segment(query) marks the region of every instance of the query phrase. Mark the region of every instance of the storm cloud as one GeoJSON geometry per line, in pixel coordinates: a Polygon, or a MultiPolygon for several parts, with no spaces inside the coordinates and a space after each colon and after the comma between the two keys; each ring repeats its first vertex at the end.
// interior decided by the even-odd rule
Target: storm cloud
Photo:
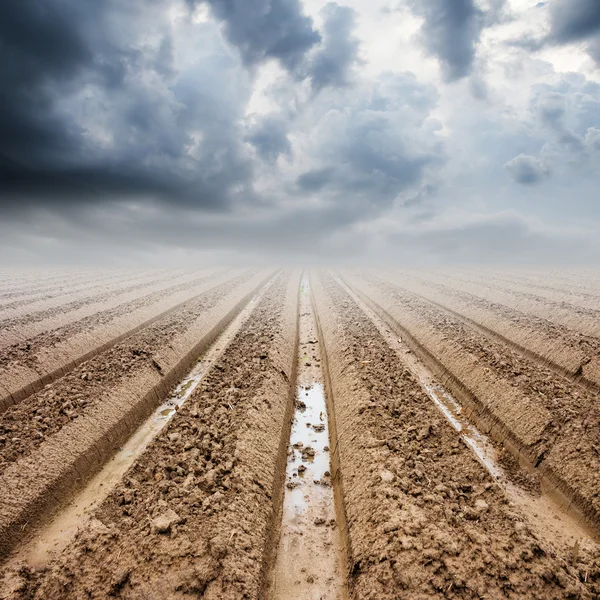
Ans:
{"type": "Polygon", "coordinates": [[[499,17],[504,1],[495,2],[486,10],[481,9],[474,0],[411,0],[410,5],[414,13],[424,20],[420,33],[420,39],[427,52],[439,60],[445,77],[449,81],[454,81],[467,76],[471,73],[476,54],[476,50],[482,31],[499,17]]]}
{"type": "Polygon", "coordinates": [[[3,181],[2,200],[9,203],[17,196],[30,202],[49,197],[62,202],[84,202],[95,197],[154,196],[169,202],[195,203],[207,207],[219,208],[229,204],[232,186],[248,186],[252,172],[236,123],[245,103],[243,72],[235,83],[225,73],[236,66],[209,27],[196,27],[194,33],[203,34],[214,44],[212,60],[191,65],[187,70],[178,73],[172,59],[173,31],[156,1],[136,0],[126,5],[109,2],[88,4],[67,0],[26,0],[17,4],[4,2],[0,19],[1,36],[0,73],[7,93],[0,116],[0,176],[3,181]],[[148,40],[148,30],[153,30],[153,39],[148,40]]]}
{"type": "Polygon", "coordinates": [[[286,69],[293,71],[301,66],[306,53],[321,40],[319,32],[314,29],[312,19],[304,15],[299,0],[186,0],[192,6],[204,3],[208,4],[216,18],[224,22],[226,37],[241,53],[244,63],[252,65],[271,58],[279,60],[286,69]]]}
{"type": "Polygon", "coordinates": [[[118,0],[25,0],[0,3],[0,74],[3,90],[0,118],[0,262],[10,265],[64,262],[169,264],[283,259],[390,260],[421,255],[422,261],[518,259],[561,238],[561,248],[585,248],[584,256],[599,259],[597,193],[600,169],[600,82],[588,56],[600,56],[599,4],[591,0],[560,0],[530,9],[500,0],[357,0],[348,3],[308,0],[118,0]],[[532,30],[539,39],[534,49],[513,44],[515,36],[524,41],[532,30]]]}

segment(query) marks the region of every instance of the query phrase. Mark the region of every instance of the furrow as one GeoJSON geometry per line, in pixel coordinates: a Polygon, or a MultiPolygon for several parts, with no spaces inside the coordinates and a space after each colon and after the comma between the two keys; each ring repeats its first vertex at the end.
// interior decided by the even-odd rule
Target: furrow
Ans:
{"type": "Polygon", "coordinates": [[[0,351],[0,412],[39,391],[46,385],[58,379],[79,365],[178,309],[191,299],[235,277],[236,272],[218,273],[144,297],[90,316],[52,331],[43,333],[28,339],[24,343],[11,346],[0,351]]]}
{"type": "Polygon", "coordinates": [[[334,476],[342,488],[347,525],[350,589],[353,600],[486,597],[501,598],[593,598],[594,592],[580,581],[580,573],[554,554],[515,512],[492,477],[461,440],[456,431],[443,418],[397,352],[388,345],[373,323],[338,283],[325,271],[312,279],[330,380],[329,386],[338,436],[332,451],[339,461],[334,476]]]}
{"type": "Polygon", "coordinates": [[[74,408],[64,420],[59,417],[65,410],[63,397],[50,396],[40,414],[49,414],[49,422],[55,429],[44,436],[40,443],[27,445],[19,457],[5,464],[0,479],[0,555],[5,556],[20,539],[25,528],[46,518],[60,505],[68,500],[105,462],[167,395],[169,390],[189,369],[194,362],[270,277],[265,271],[235,283],[226,283],[115,348],[104,360],[90,366],[90,376],[80,393],[71,395],[67,400],[74,408]],[[106,365],[112,371],[106,376],[106,365]]]}
{"type": "Polygon", "coordinates": [[[263,587],[276,508],[285,473],[285,452],[295,386],[297,340],[299,272],[284,272],[274,281],[224,352],[164,430],[149,446],[75,539],[62,555],[43,572],[19,572],[9,598],[104,598],[114,595],[135,598],[174,598],[195,596],[215,600],[257,599],[263,587]]]}
{"type": "Polygon", "coordinates": [[[445,285],[405,275],[399,276],[394,273],[382,276],[392,283],[430,302],[441,309],[448,311],[471,327],[475,327],[487,336],[506,344],[522,354],[585,388],[598,392],[600,388],[600,340],[583,336],[579,333],[507,307],[478,298],[469,293],[459,291],[445,285]]]}
{"type": "Polygon", "coordinates": [[[441,311],[373,276],[357,277],[344,272],[344,280],[379,316],[385,320],[420,357],[444,387],[461,400],[467,415],[480,428],[500,442],[519,459],[537,470],[543,482],[562,498],[566,507],[575,512],[598,532],[600,524],[599,481],[584,474],[600,469],[600,455],[597,450],[597,441],[600,430],[600,411],[596,395],[559,380],[554,374],[507,348],[470,330],[446,311],[441,311]]]}

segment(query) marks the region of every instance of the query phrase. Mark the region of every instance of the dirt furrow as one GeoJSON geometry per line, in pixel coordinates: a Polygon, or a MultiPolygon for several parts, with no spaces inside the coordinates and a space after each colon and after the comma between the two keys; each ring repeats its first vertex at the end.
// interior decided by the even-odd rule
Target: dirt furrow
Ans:
{"type": "Polygon", "coordinates": [[[423,278],[433,282],[442,283],[460,291],[467,292],[484,299],[551,322],[588,336],[600,338],[600,310],[593,310],[574,307],[565,303],[554,302],[532,294],[526,294],[507,289],[489,282],[474,280],[470,277],[464,277],[450,276],[443,273],[424,274],[423,278]]]}
{"type": "MultiPolygon", "coordinates": [[[[48,280],[40,282],[37,278],[32,279],[31,283],[23,285],[16,283],[13,285],[5,284],[0,293],[0,299],[12,299],[33,294],[37,294],[52,290],[61,289],[66,286],[76,285],[84,283],[88,284],[101,282],[109,284],[115,281],[125,280],[133,275],[127,271],[90,272],[87,276],[80,272],[66,273],[63,271],[58,275],[48,280]]],[[[142,274],[136,273],[132,277],[138,277],[142,274]]]]}
{"type": "Polygon", "coordinates": [[[494,285],[519,293],[532,294],[549,300],[553,302],[594,310],[598,310],[598,306],[600,301],[600,295],[587,292],[576,292],[572,289],[564,289],[537,283],[533,281],[522,281],[510,275],[496,275],[492,276],[486,276],[483,280],[493,282],[494,285]]]}
{"type": "Polygon", "coordinates": [[[296,367],[299,272],[281,274],[260,301],[235,338],[162,433],[148,448],[105,502],[94,512],[92,523],[78,534],[76,541],[43,573],[22,569],[6,598],[102,598],[110,597],[156,599],[192,597],[229,600],[258,598],[265,583],[266,559],[271,555],[272,532],[285,474],[285,452],[292,409],[296,367]]]}
{"type": "Polygon", "coordinates": [[[25,341],[0,350],[0,412],[10,406],[21,401],[71,370],[78,365],[175,310],[184,302],[230,279],[234,279],[239,270],[232,272],[216,272],[211,275],[139,298],[105,311],[92,314],[80,320],[30,338],[25,341]]]}
{"type": "Polygon", "coordinates": [[[564,496],[566,505],[579,512],[597,531],[600,525],[600,480],[586,476],[600,469],[600,450],[598,443],[600,432],[600,409],[597,396],[559,378],[552,372],[470,328],[450,314],[372,275],[365,275],[360,278],[344,273],[345,281],[372,305],[373,309],[397,331],[434,373],[443,385],[459,398],[467,410],[467,415],[483,430],[502,443],[516,456],[536,469],[543,482],[564,496]]]}
{"type": "Polygon", "coordinates": [[[237,288],[263,277],[260,273],[248,272],[244,277],[234,279],[204,293],[108,350],[83,363],[60,379],[0,414],[0,477],[8,465],[26,456],[69,423],[83,417],[106,397],[114,397],[113,387],[118,388],[140,368],[148,363],[156,369],[158,374],[162,374],[162,367],[155,357],[160,355],[165,347],[170,354],[176,347],[178,337],[184,333],[196,319],[218,306],[221,301],[229,295],[235,296],[237,288]]]}
{"type": "Polygon", "coordinates": [[[454,315],[479,328],[487,335],[508,344],[514,349],[551,368],[559,374],[596,392],[600,390],[600,340],[521,312],[497,303],[491,302],[440,283],[390,271],[382,273],[382,277],[397,285],[430,301],[436,305],[451,311],[454,315]]]}
{"type": "Polygon", "coordinates": [[[159,274],[154,273],[136,277],[132,276],[114,281],[81,285],[82,286],[63,286],[53,291],[32,294],[27,297],[0,303],[0,316],[2,323],[7,320],[40,313],[59,306],[72,309],[82,302],[89,298],[97,299],[102,296],[138,290],[164,282],[180,280],[187,275],[193,276],[192,272],[175,272],[159,274]]]}
{"type": "Polygon", "coordinates": [[[2,422],[16,428],[26,427],[23,437],[7,441],[0,480],[0,555],[5,555],[23,534],[22,528],[48,514],[56,504],[66,501],[73,492],[95,473],[118,447],[152,411],[204,350],[265,282],[270,273],[263,271],[224,284],[195,300],[109,351],[106,356],[97,357],[86,365],[87,370],[79,380],[83,385],[77,386],[76,373],[60,382],[57,390],[48,389],[28,416],[29,425],[7,417],[2,422]],[[45,432],[35,416],[47,417],[45,432]],[[44,431],[41,440],[34,439],[33,432],[44,431]],[[21,452],[10,460],[16,445],[21,452]]]}
{"type": "MultiPolygon", "coordinates": [[[[207,269],[185,277],[179,281],[152,282],[148,284],[152,289],[144,293],[144,287],[133,286],[131,290],[127,289],[122,290],[109,288],[103,293],[70,300],[67,304],[59,304],[34,312],[16,310],[12,316],[0,317],[0,350],[27,341],[31,347],[39,343],[35,338],[43,334],[96,315],[129,303],[150,303],[169,293],[173,293],[192,287],[209,276],[227,272],[214,269],[207,269]]],[[[132,310],[137,305],[131,304],[132,310]]]]}
{"type": "Polygon", "coordinates": [[[485,272],[478,271],[465,274],[475,275],[484,280],[493,281],[501,283],[546,291],[561,295],[577,297],[577,296],[597,302],[600,300],[600,282],[582,273],[576,277],[558,272],[538,272],[532,273],[510,272],[485,272]]]}
{"type": "Polygon", "coordinates": [[[461,442],[459,436],[443,418],[403,362],[346,292],[325,272],[312,280],[329,375],[328,391],[331,396],[338,440],[332,451],[338,462],[333,475],[343,491],[350,562],[348,571],[351,593],[354,600],[438,598],[594,598],[588,572],[588,584],[581,583],[585,575],[558,557],[537,538],[509,504],[488,473],[461,442]]]}

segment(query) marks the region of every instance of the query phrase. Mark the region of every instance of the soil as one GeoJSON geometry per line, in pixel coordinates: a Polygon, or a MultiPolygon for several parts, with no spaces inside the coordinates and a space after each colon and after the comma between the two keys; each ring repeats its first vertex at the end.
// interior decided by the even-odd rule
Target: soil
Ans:
{"type": "Polygon", "coordinates": [[[597,395],[563,379],[507,346],[485,336],[450,313],[371,274],[362,277],[347,274],[347,280],[358,287],[384,309],[395,324],[399,326],[428,357],[444,385],[459,397],[463,396],[471,418],[485,431],[504,444],[520,459],[539,469],[552,485],[569,497],[594,527],[600,526],[600,480],[584,476],[591,469],[600,469],[600,454],[595,450],[600,434],[600,408],[597,395]]]}
{"type": "Polygon", "coordinates": [[[266,271],[247,276],[245,280],[228,282],[191,303],[109,352],[108,356],[97,357],[85,373],[86,380],[79,379],[83,387],[69,387],[75,373],[59,382],[60,393],[37,396],[14,408],[18,411],[28,406],[31,412],[23,421],[11,419],[8,423],[13,436],[15,427],[22,437],[14,436],[5,441],[6,460],[2,466],[0,494],[0,554],[6,554],[27,526],[50,512],[51,508],[65,501],[95,473],[160,402],[223,328],[248,301],[270,274],[266,271]],[[42,426],[35,416],[48,417],[48,428],[41,437],[34,435],[42,426]]]}
{"type": "MultiPolygon", "coordinates": [[[[540,542],[508,504],[489,475],[444,420],[396,354],[387,347],[374,326],[329,275],[323,273],[313,284],[328,363],[338,436],[339,472],[347,517],[350,554],[349,583],[354,598],[376,599],[445,597],[532,598],[594,598],[590,585],[580,583],[586,575],[556,556],[540,542]]],[[[600,575],[596,565],[595,582],[600,575]]]]}
{"type": "MultiPolygon", "coordinates": [[[[24,342],[11,345],[0,350],[0,377],[6,389],[6,395],[0,396],[0,411],[42,389],[45,384],[53,381],[84,361],[96,355],[176,309],[183,303],[229,280],[235,281],[248,276],[248,272],[241,275],[218,273],[134,300],[105,311],[101,311],[58,328],[26,338],[24,342]]],[[[26,318],[22,326],[26,329],[26,318]]]]}
{"type": "Polygon", "coordinates": [[[288,432],[295,372],[299,272],[281,274],[221,358],[159,437],[152,443],[99,510],[88,527],[80,533],[72,546],[47,573],[21,572],[9,598],[104,598],[109,597],[157,599],[196,596],[214,599],[257,598],[264,583],[265,566],[263,561],[274,523],[273,501],[283,483],[279,454],[283,431],[288,432]]]}
{"type": "MultiPolygon", "coordinates": [[[[402,274],[389,273],[386,278],[391,282],[444,308],[484,329],[484,333],[493,335],[502,342],[508,343],[518,351],[527,353],[529,358],[536,360],[543,366],[552,366],[557,372],[573,381],[581,382],[597,391],[600,390],[600,339],[585,335],[577,330],[555,324],[547,320],[524,313],[453,288],[447,285],[402,274]]],[[[596,304],[600,310],[600,297],[596,304]]]]}
{"type": "Polygon", "coordinates": [[[596,304],[600,287],[592,272],[408,272],[373,270],[264,271],[61,271],[0,273],[0,321],[11,328],[0,327],[0,399],[6,399],[0,425],[0,598],[14,600],[57,598],[143,600],[181,598],[278,600],[283,598],[375,600],[441,598],[600,599],[600,480],[600,406],[593,379],[600,349],[596,304]]]}

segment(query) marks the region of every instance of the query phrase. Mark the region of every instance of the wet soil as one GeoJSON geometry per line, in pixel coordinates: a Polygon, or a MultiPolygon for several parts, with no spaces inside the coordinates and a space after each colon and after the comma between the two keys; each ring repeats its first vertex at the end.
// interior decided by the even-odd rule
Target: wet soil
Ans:
{"type": "Polygon", "coordinates": [[[314,286],[332,384],[338,433],[340,468],[348,528],[351,561],[349,585],[354,598],[417,598],[434,597],[547,598],[592,597],[600,574],[594,565],[593,578],[587,565],[587,584],[582,583],[586,574],[558,557],[536,537],[519,515],[514,512],[486,469],[480,464],[428,398],[414,377],[385,343],[374,326],[329,275],[322,273],[314,286]]]}
{"type": "MultiPolygon", "coordinates": [[[[65,414],[59,397],[45,398],[43,409],[52,413],[49,426],[55,430],[44,433],[44,439],[12,438],[6,447],[12,453],[17,442],[23,454],[3,465],[0,493],[0,554],[5,554],[22,535],[26,528],[49,514],[56,505],[67,501],[105,462],[164,398],[172,385],[180,379],[197,357],[216,337],[267,280],[271,271],[263,271],[243,282],[229,282],[170,316],[170,320],[142,333],[142,337],[117,348],[119,352],[109,364],[112,381],[99,382],[95,390],[84,391],[85,406],[75,413],[65,414]]],[[[93,383],[97,371],[91,371],[93,383]]],[[[37,420],[29,418],[30,427],[37,420]]],[[[18,424],[11,420],[11,427],[18,424]]],[[[87,377],[82,383],[90,381],[87,377]]]]}
{"type": "Polygon", "coordinates": [[[344,578],[346,559],[341,549],[331,476],[330,448],[334,442],[330,437],[323,375],[317,329],[312,307],[309,274],[305,273],[301,284],[299,329],[298,384],[295,401],[295,410],[287,452],[286,487],[283,501],[282,516],[276,560],[270,579],[270,588],[266,596],[274,600],[286,600],[290,598],[301,598],[305,600],[340,600],[346,597],[344,578]]]}
{"type": "Polygon", "coordinates": [[[222,356],[156,440],[152,442],[121,483],[95,513],[93,522],[77,536],[73,545],[48,569],[41,573],[25,569],[14,575],[9,598],[104,598],[109,597],[157,599],[196,596],[213,599],[257,598],[264,583],[265,569],[263,562],[274,521],[273,500],[283,483],[283,472],[278,473],[282,433],[290,431],[285,418],[290,415],[295,381],[298,274],[283,273],[273,285],[222,356]]]}
{"type": "MultiPolygon", "coordinates": [[[[113,337],[129,329],[126,311],[105,320],[109,310],[66,327],[53,342],[15,349],[9,379],[28,370],[39,378],[21,404],[0,415],[0,554],[16,550],[0,571],[0,597],[9,599],[82,598],[162,599],[195,597],[216,600],[283,598],[376,600],[440,598],[600,599],[600,554],[588,531],[561,507],[584,507],[588,524],[598,508],[600,415],[597,395],[525,351],[528,347],[571,370],[598,351],[591,312],[577,298],[593,302],[592,283],[570,301],[552,297],[554,281],[508,273],[422,273],[406,275],[364,271],[312,271],[310,289],[298,271],[241,273],[219,280],[82,364],[69,366],[60,379],[41,389],[41,365],[60,364],[70,343],[87,339],[93,347],[98,332],[113,327],[113,337]],[[221,333],[213,348],[190,373],[186,371],[221,333]],[[232,324],[232,320],[260,287],[258,298],[232,324]],[[514,291],[532,281],[532,292],[514,291]]],[[[48,303],[61,302],[65,274],[48,272],[40,278],[0,275],[2,294],[46,294],[48,303]]],[[[83,291],[64,304],[92,311],[85,289],[103,282],[142,296],[150,271],[127,283],[122,272],[88,272],[68,284],[83,291]]],[[[168,286],[153,305],[139,305],[137,315],[192,291],[168,286]]],[[[6,393],[9,381],[0,371],[0,396],[6,393]]],[[[108,291],[102,303],[118,298],[108,291]]],[[[26,318],[14,331],[26,331],[26,318]]]]}
{"type": "Polygon", "coordinates": [[[573,502],[595,528],[600,522],[599,480],[584,476],[591,469],[600,469],[600,454],[595,450],[600,434],[600,408],[596,394],[582,389],[504,345],[486,337],[452,315],[372,275],[366,274],[359,279],[348,277],[389,314],[435,362],[436,374],[445,386],[465,400],[469,414],[484,430],[503,443],[521,459],[538,468],[546,479],[573,502]]]}
{"type": "Polygon", "coordinates": [[[93,512],[108,496],[119,483],[126,472],[142,454],[149,444],[171,420],[186,402],[214,364],[222,355],[242,326],[252,313],[257,303],[269,288],[270,283],[261,288],[248,304],[223,331],[206,352],[199,358],[190,371],[174,389],[169,396],[123,445],[113,457],[57,515],[49,524],[37,530],[30,541],[23,540],[17,552],[10,556],[5,569],[14,572],[18,571],[23,564],[37,570],[46,568],[50,562],[69,546],[79,529],[87,525],[93,512]]]}

